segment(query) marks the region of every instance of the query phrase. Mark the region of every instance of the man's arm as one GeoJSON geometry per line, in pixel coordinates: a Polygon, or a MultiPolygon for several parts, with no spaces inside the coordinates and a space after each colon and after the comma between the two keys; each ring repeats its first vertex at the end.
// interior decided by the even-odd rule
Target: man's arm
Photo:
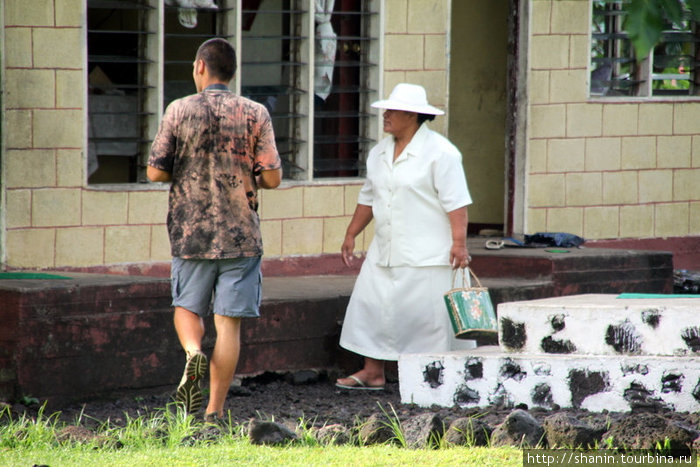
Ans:
{"type": "Polygon", "coordinates": [[[282,169],[265,170],[261,171],[259,175],[256,176],[256,182],[258,187],[266,189],[273,189],[279,186],[281,182],[282,178],[282,169]]]}
{"type": "Polygon", "coordinates": [[[150,166],[147,166],[147,178],[152,182],[170,182],[172,179],[172,173],[150,166]]]}

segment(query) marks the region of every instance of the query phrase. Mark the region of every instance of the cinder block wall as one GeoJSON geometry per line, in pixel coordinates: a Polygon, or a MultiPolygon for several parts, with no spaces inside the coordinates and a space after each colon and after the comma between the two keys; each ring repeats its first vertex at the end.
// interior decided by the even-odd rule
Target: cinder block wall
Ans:
{"type": "MultiPolygon", "coordinates": [[[[5,266],[16,269],[85,268],[117,264],[162,262],[171,259],[165,224],[168,191],[152,184],[94,188],[86,185],[85,164],[85,59],[84,1],[80,0],[33,0],[30,8],[24,0],[4,0],[4,23],[5,87],[4,112],[6,140],[2,162],[5,225],[4,238],[5,266]]],[[[280,190],[261,193],[261,214],[266,257],[278,257],[338,253],[362,182],[358,180],[333,183],[324,182],[301,185],[285,182],[280,190]]],[[[431,103],[446,107],[448,1],[416,0],[393,0],[385,4],[384,88],[386,95],[401,80],[426,85],[431,103]]],[[[371,235],[371,229],[357,243],[358,249],[366,249],[371,235]]],[[[439,131],[446,129],[443,118],[431,125],[439,131]]]]}
{"type": "MultiPolygon", "coordinates": [[[[294,186],[284,183],[282,187],[274,190],[262,190],[260,205],[261,225],[266,257],[278,257],[327,254],[339,254],[346,229],[354,211],[361,182],[320,185],[300,185],[294,186]]],[[[372,237],[371,227],[356,239],[356,247],[358,251],[366,250],[372,237]]]]}
{"type": "Polygon", "coordinates": [[[582,235],[588,240],[622,238],[674,237],[700,235],[700,110],[700,101],[674,100],[647,102],[587,98],[589,47],[591,9],[589,0],[531,0],[528,84],[527,167],[526,230],[530,233],[541,231],[563,231],[582,235]]]}
{"type": "Polygon", "coordinates": [[[169,248],[164,225],[168,192],[148,186],[132,186],[121,189],[92,189],[85,184],[85,104],[86,100],[84,55],[86,46],[83,24],[83,2],[79,0],[37,0],[29,7],[24,0],[6,0],[4,4],[5,42],[5,88],[4,111],[6,135],[2,166],[4,181],[4,245],[6,265],[13,268],[82,267],[107,264],[169,260],[169,248]]]}
{"type": "MultiPolygon", "coordinates": [[[[448,99],[448,35],[451,0],[436,1],[432,0],[392,0],[385,2],[384,93],[386,97],[398,82],[408,82],[424,86],[428,95],[428,101],[433,105],[447,111],[448,99]]],[[[433,130],[447,134],[447,123],[445,117],[438,117],[430,125],[433,130]]]]}

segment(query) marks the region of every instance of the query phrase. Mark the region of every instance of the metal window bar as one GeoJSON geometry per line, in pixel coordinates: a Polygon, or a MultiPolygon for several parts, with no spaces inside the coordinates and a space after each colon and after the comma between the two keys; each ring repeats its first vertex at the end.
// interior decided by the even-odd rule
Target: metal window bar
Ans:
{"type": "Polygon", "coordinates": [[[303,26],[309,12],[301,0],[274,0],[263,2],[254,10],[244,8],[241,12],[242,16],[249,18],[247,30],[241,31],[241,69],[239,73],[241,77],[241,94],[264,105],[269,111],[275,133],[278,150],[282,158],[285,177],[305,180],[308,168],[305,149],[307,141],[301,129],[303,122],[308,121],[308,107],[303,105],[309,94],[308,87],[303,80],[303,73],[310,63],[302,58],[301,48],[309,41],[303,26]]]}
{"type": "Polygon", "coordinates": [[[678,25],[669,23],[670,29],[664,31],[660,44],[655,47],[652,53],[652,96],[685,96],[696,95],[700,88],[696,84],[698,77],[698,43],[700,39],[697,32],[698,25],[688,17],[678,25]]]}
{"type": "Polygon", "coordinates": [[[611,1],[593,1],[593,7],[591,41],[591,61],[590,92],[591,96],[632,96],[640,94],[644,87],[645,80],[634,56],[633,49],[627,34],[623,31],[622,27],[626,13],[623,9],[623,1],[613,0],[611,1]]]}
{"type": "MultiPolygon", "coordinates": [[[[357,34],[338,34],[339,45],[346,41],[361,44],[359,57],[355,60],[336,60],[334,70],[346,70],[359,74],[359,80],[347,86],[336,81],[330,89],[334,95],[357,100],[353,109],[318,110],[315,116],[326,121],[351,120],[356,127],[343,129],[335,133],[314,133],[313,82],[313,67],[324,65],[321,61],[314,65],[312,33],[308,25],[313,24],[310,0],[274,0],[265,2],[262,9],[235,12],[232,8],[242,3],[235,0],[217,0],[220,9],[198,11],[204,30],[175,31],[170,27],[177,10],[161,4],[161,0],[88,0],[88,17],[94,17],[97,11],[129,18],[112,24],[89,22],[87,29],[89,42],[88,57],[90,69],[111,67],[132,71],[127,78],[107,81],[115,96],[100,97],[106,82],[96,82],[91,90],[89,115],[93,121],[98,118],[123,118],[128,120],[129,133],[120,135],[90,135],[90,144],[130,144],[127,151],[131,166],[127,178],[111,181],[136,182],[138,170],[144,167],[147,154],[159,115],[170,100],[195,90],[191,81],[191,61],[197,46],[207,37],[214,35],[233,38],[239,46],[238,55],[256,41],[267,41],[276,44],[277,60],[243,60],[243,70],[250,70],[256,78],[276,76],[268,71],[272,67],[278,70],[276,82],[261,84],[261,80],[242,80],[242,94],[269,104],[270,97],[278,101],[272,116],[278,138],[279,149],[288,165],[286,173],[296,178],[311,179],[312,172],[322,176],[333,176],[340,170],[350,170],[359,175],[368,150],[373,140],[367,137],[373,115],[369,110],[369,96],[376,98],[377,69],[375,64],[370,62],[369,46],[375,39],[368,32],[379,32],[376,26],[367,26],[378,17],[368,6],[379,4],[374,0],[357,0],[363,5],[359,10],[337,14],[361,19],[361,28],[357,34]],[[277,33],[256,34],[241,32],[241,19],[250,20],[251,16],[260,18],[266,15],[281,23],[277,33]],[[351,145],[349,162],[316,156],[310,161],[315,146],[308,144],[311,137],[317,140],[319,149],[324,146],[351,145]],[[99,100],[114,101],[106,108],[99,108],[99,100]],[[117,46],[117,52],[101,46],[107,43],[117,46]],[[177,47],[187,42],[187,48],[177,47]]],[[[101,128],[119,128],[125,125],[106,123],[101,128]]]]}
{"type": "MultiPolygon", "coordinates": [[[[333,63],[334,75],[327,100],[315,99],[314,140],[314,178],[359,176],[364,175],[364,165],[369,151],[375,140],[369,137],[371,133],[370,126],[375,114],[369,111],[369,102],[371,97],[376,95],[376,85],[370,76],[377,69],[377,64],[372,61],[370,51],[377,39],[372,34],[375,30],[372,26],[372,22],[377,20],[378,14],[373,8],[373,2],[367,0],[357,1],[353,11],[339,11],[337,3],[331,19],[336,36],[337,52],[333,63]]],[[[327,66],[329,63],[317,57],[315,68],[327,66]]],[[[325,36],[317,36],[315,40],[323,40],[325,36]]]]}
{"type": "Polygon", "coordinates": [[[638,62],[635,56],[627,34],[622,28],[626,11],[622,8],[630,1],[608,0],[593,2],[593,19],[591,39],[591,71],[590,91],[591,95],[606,96],[626,95],[633,96],[683,96],[696,95],[700,93],[698,66],[700,66],[700,54],[698,26],[687,10],[680,24],[673,24],[667,20],[666,29],[662,34],[661,41],[648,56],[638,62]]]}
{"type": "MultiPolygon", "coordinates": [[[[367,86],[369,69],[377,66],[368,60],[367,53],[354,60],[342,60],[339,53],[333,63],[336,77],[340,70],[356,74],[355,83],[346,85],[335,79],[330,89],[332,99],[354,100],[351,110],[339,107],[324,109],[318,106],[317,91],[313,82],[314,70],[327,64],[314,55],[315,41],[327,38],[315,35],[314,2],[310,0],[272,0],[261,3],[256,10],[243,8],[240,15],[249,18],[248,27],[241,31],[241,94],[266,105],[271,114],[279,151],[283,159],[285,178],[308,180],[317,177],[360,175],[371,141],[367,137],[370,126],[367,122],[373,115],[361,107],[375,91],[367,86]],[[344,157],[337,157],[342,152],[344,157]]],[[[370,29],[363,24],[369,19],[376,19],[377,14],[369,9],[370,0],[358,0],[358,11],[337,12],[340,2],[336,2],[336,10],[333,14],[335,23],[353,17],[360,26],[355,34],[341,34],[337,25],[333,28],[340,48],[345,41],[361,44],[361,50],[368,49],[374,38],[369,35],[370,29]]]]}
{"type": "Polygon", "coordinates": [[[152,63],[145,54],[148,37],[158,33],[147,27],[147,17],[154,9],[144,0],[118,1],[103,0],[89,0],[87,5],[88,81],[88,141],[89,183],[128,183],[137,181],[139,169],[139,156],[142,146],[150,142],[145,132],[143,121],[152,115],[145,105],[146,95],[154,89],[145,81],[143,69],[152,63]]]}
{"type": "Polygon", "coordinates": [[[192,77],[192,64],[197,50],[201,43],[213,37],[221,37],[231,40],[234,36],[225,26],[226,22],[223,17],[233,11],[233,2],[229,0],[217,0],[218,9],[202,8],[196,8],[196,26],[192,28],[182,24],[180,20],[180,7],[166,5],[164,9],[163,58],[163,109],[174,100],[195,93],[196,89],[192,77]]]}

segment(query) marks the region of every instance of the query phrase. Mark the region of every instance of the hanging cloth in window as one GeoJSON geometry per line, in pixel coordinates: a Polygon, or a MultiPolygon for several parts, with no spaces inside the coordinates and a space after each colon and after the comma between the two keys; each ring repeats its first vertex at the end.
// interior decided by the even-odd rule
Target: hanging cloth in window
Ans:
{"type": "Polygon", "coordinates": [[[181,25],[190,29],[197,27],[197,8],[217,9],[217,7],[213,0],[164,0],[166,5],[175,6],[179,6],[178,13],[178,19],[181,25]]]}
{"type": "Polygon", "coordinates": [[[330,22],[334,7],[335,0],[315,0],[315,15],[314,17],[316,26],[315,59],[314,87],[316,95],[325,101],[331,92],[335,59],[337,46],[337,36],[330,22]]]}

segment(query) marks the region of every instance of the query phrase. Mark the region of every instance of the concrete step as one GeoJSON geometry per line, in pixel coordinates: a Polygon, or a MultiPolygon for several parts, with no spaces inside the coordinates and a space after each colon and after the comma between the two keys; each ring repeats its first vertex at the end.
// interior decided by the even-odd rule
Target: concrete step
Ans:
{"type": "Polygon", "coordinates": [[[398,362],[401,402],[427,407],[434,405],[449,407],[482,407],[492,405],[511,407],[522,404],[532,407],[555,408],[581,408],[596,412],[607,410],[624,412],[639,408],[665,408],[682,412],[700,410],[700,360],[694,357],[567,355],[544,355],[503,353],[496,345],[472,350],[435,354],[410,354],[401,356],[398,362]]]}
{"type": "Polygon", "coordinates": [[[641,251],[618,249],[586,248],[506,248],[498,250],[489,250],[485,248],[486,238],[470,238],[468,244],[470,253],[473,259],[471,265],[480,279],[491,278],[505,279],[510,278],[551,280],[557,295],[570,295],[592,293],[644,292],[649,293],[671,293],[673,289],[673,258],[671,253],[660,251],[641,251]]]}
{"type": "Polygon", "coordinates": [[[581,295],[504,303],[498,306],[500,344],[503,351],[534,354],[611,355],[697,356],[700,352],[700,298],[646,298],[622,299],[616,294],[587,294],[581,295]]]}

